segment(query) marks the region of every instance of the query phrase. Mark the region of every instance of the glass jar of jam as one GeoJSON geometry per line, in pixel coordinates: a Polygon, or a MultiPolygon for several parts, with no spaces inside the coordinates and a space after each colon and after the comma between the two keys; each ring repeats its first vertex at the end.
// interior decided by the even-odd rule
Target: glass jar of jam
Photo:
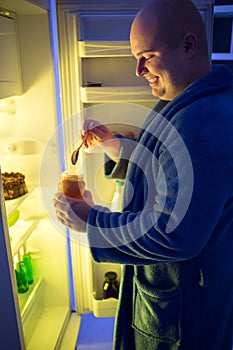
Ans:
{"type": "Polygon", "coordinates": [[[68,172],[66,171],[62,173],[61,182],[59,186],[60,193],[61,192],[63,192],[66,196],[77,199],[83,199],[84,194],[85,190],[85,184],[83,175],[78,174],[73,172],[68,172]]]}

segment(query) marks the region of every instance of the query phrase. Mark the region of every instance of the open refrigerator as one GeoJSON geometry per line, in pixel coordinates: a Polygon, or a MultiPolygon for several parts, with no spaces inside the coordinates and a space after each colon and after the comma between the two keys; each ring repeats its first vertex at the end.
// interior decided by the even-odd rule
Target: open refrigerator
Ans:
{"type": "MultiPolygon", "coordinates": [[[[116,186],[116,181],[107,179],[104,175],[104,155],[101,151],[82,152],[78,166],[71,165],[70,158],[79,137],[82,124],[85,119],[95,119],[107,125],[112,132],[121,133],[131,132],[136,135],[146,117],[157,102],[143,78],[135,77],[135,61],[130,52],[129,33],[131,23],[138,10],[149,1],[124,1],[64,0],[52,1],[0,0],[0,7],[4,13],[5,19],[16,19],[12,28],[15,33],[16,53],[17,73],[16,95],[0,96],[0,115],[2,128],[0,132],[0,158],[1,172],[19,171],[25,174],[29,193],[14,200],[4,201],[2,187],[1,188],[0,247],[0,275],[2,279],[0,291],[0,329],[0,343],[5,345],[5,349],[30,349],[34,350],[74,349],[78,336],[81,314],[93,313],[97,317],[114,317],[118,301],[116,298],[103,299],[103,286],[104,276],[107,271],[117,272],[119,282],[121,275],[121,266],[116,264],[98,263],[92,262],[85,233],[78,234],[63,227],[57,222],[52,202],[53,194],[57,191],[61,173],[64,169],[84,171],[86,186],[92,193],[95,203],[111,208],[116,186]],[[31,253],[34,275],[34,280],[26,293],[18,293],[15,275],[15,266],[27,252],[31,253]],[[20,215],[15,224],[9,227],[8,219],[16,213],[20,215]]],[[[211,49],[213,3],[209,0],[203,1],[196,1],[205,21],[209,42],[210,53],[211,49]]],[[[0,81],[0,93],[7,90],[1,87],[2,81],[0,81]]]]}
{"type": "MultiPolygon", "coordinates": [[[[151,93],[151,89],[144,78],[135,76],[136,60],[132,57],[129,39],[129,34],[132,21],[139,10],[151,0],[91,1],[67,1],[58,0],[58,23],[60,43],[60,58],[63,104],[63,115],[65,135],[66,164],[71,171],[77,169],[70,162],[70,156],[76,145],[75,141],[79,138],[81,126],[84,120],[93,119],[107,126],[113,133],[126,134],[132,133],[136,136],[142,124],[158,101],[151,93]]],[[[77,279],[74,285],[82,284],[88,292],[85,296],[79,295],[83,292],[76,287],[76,294],[81,313],[90,310],[97,316],[101,317],[114,315],[117,305],[117,300],[102,300],[102,282],[106,271],[111,270],[115,271],[120,279],[121,271],[121,266],[112,264],[96,264],[90,257],[89,248],[79,244],[72,246],[73,258],[77,259],[75,265],[79,267],[82,261],[88,261],[90,274],[88,279],[80,273],[75,275],[77,279]]],[[[91,192],[95,203],[111,208],[111,202],[116,189],[116,181],[105,178],[104,170],[104,156],[101,151],[93,150],[82,153],[81,166],[84,170],[87,187],[91,192]]],[[[213,0],[196,0],[195,2],[205,22],[210,56],[212,45],[213,0]]]]}

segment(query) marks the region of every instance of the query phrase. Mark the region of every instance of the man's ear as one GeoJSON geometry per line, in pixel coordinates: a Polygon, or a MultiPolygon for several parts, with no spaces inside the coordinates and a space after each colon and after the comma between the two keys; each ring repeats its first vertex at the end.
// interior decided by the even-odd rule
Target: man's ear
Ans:
{"type": "Polygon", "coordinates": [[[191,56],[195,54],[197,47],[197,39],[196,35],[190,32],[189,32],[185,34],[183,38],[183,46],[185,53],[186,53],[191,56]]]}

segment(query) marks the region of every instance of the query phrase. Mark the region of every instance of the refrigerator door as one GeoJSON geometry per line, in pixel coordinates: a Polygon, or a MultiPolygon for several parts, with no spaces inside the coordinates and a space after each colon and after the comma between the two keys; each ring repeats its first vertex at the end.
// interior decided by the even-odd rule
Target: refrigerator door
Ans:
{"type": "Polygon", "coordinates": [[[17,289],[12,261],[11,251],[7,221],[4,200],[1,176],[0,177],[0,274],[1,278],[0,299],[0,307],[1,311],[0,316],[0,343],[4,345],[5,349],[17,349],[21,350],[25,349],[25,345],[22,330],[22,323],[20,315],[18,306],[17,289]]]}
{"type": "Polygon", "coordinates": [[[14,110],[11,114],[7,113],[1,120],[0,157],[2,172],[20,172],[26,174],[25,178],[28,189],[28,193],[18,198],[4,201],[2,186],[1,187],[0,243],[0,275],[2,280],[0,290],[0,342],[7,349],[30,349],[34,350],[69,349],[75,346],[66,346],[66,339],[71,338],[74,345],[77,338],[79,319],[73,311],[71,304],[70,289],[69,241],[66,233],[62,234],[50,218],[50,209],[53,210],[52,203],[53,194],[57,191],[58,179],[60,171],[60,156],[62,152],[62,140],[55,139],[52,143],[48,141],[55,132],[60,120],[57,116],[61,116],[59,81],[59,69],[56,30],[56,1],[50,1],[51,9],[47,11],[23,0],[16,1],[0,0],[0,6],[5,6],[18,13],[20,45],[22,61],[22,73],[26,89],[19,98],[15,97],[3,102],[8,105],[11,101],[14,106],[14,110]],[[27,279],[27,283],[22,283],[17,279],[15,270],[19,269],[18,264],[26,263],[24,255],[30,252],[33,274],[33,278],[27,279]],[[40,173],[42,158],[48,161],[46,168],[40,173]],[[42,200],[42,192],[47,194],[48,208],[42,200]],[[16,215],[9,228],[7,220],[11,215],[16,215]],[[41,174],[46,180],[41,184],[41,174]],[[27,287],[23,289],[19,287],[23,284],[27,287]]]}
{"type": "Polygon", "coordinates": [[[40,202],[37,189],[29,190],[29,195],[25,195],[25,200],[23,204],[21,197],[17,204],[17,200],[11,200],[11,203],[4,203],[2,185],[1,187],[1,215],[0,219],[1,261],[0,268],[2,281],[0,291],[1,299],[1,306],[0,321],[1,329],[0,334],[1,344],[6,344],[13,341],[16,344],[5,348],[20,349],[28,348],[36,350],[56,348],[64,331],[71,314],[70,305],[67,248],[66,238],[59,233],[44,213],[41,217],[41,211],[38,211],[40,216],[33,216],[31,208],[39,208],[40,202]],[[29,280],[29,274],[27,269],[27,282],[20,280],[16,272],[18,263],[25,265],[25,255],[30,252],[32,267],[32,279],[29,280]],[[17,209],[20,213],[20,217],[16,223],[8,228],[7,215],[12,215],[17,209]],[[48,328],[50,330],[45,337],[44,335],[48,328]],[[21,289],[22,283],[25,288],[21,289]]]}

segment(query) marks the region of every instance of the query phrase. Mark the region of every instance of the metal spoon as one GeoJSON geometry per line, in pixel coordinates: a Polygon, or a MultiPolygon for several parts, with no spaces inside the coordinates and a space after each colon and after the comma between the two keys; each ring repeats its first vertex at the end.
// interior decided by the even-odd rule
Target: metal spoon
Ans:
{"type": "Polygon", "coordinates": [[[87,131],[86,132],[86,136],[82,141],[82,142],[78,148],[74,151],[73,152],[71,156],[71,161],[74,166],[77,163],[80,149],[81,149],[85,142],[87,137],[88,132],[94,127],[95,123],[95,121],[91,121],[88,125],[87,131]]]}
{"type": "Polygon", "coordinates": [[[71,161],[74,166],[76,164],[78,160],[79,152],[85,141],[83,139],[83,141],[78,148],[74,150],[71,156],[71,161]]]}

